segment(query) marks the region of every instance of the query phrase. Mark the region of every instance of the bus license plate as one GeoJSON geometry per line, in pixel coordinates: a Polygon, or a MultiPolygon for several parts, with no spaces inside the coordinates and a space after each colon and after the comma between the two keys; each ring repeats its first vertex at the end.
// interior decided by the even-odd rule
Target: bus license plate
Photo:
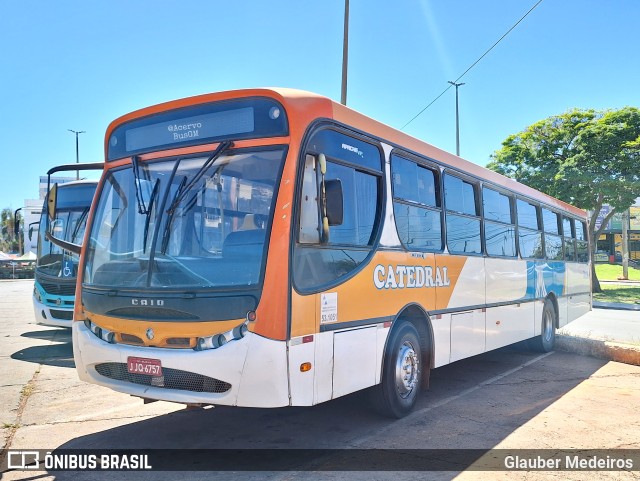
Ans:
{"type": "Polygon", "coordinates": [[[127,360],[128,372],[134,374],[142,374],[149,375],[154,377],[158,377],[162,376],[162,372],[161,361],[158,359],[154,359],[134,357],[128,357],[127,360]]]}

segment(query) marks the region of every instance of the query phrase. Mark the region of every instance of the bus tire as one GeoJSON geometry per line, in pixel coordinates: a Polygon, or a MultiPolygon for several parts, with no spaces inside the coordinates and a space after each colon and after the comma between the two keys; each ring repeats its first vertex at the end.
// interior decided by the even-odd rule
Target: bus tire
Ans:
{"type": "Polygon", "coordinates": [[[415,405],[420,388],[422,373],[421,357],[422,353],[418,332],[411,322],[401,321],[399,325],[395,326],[391,333],[383,363],[381,383],[372,389],[372,403],[377,412],[385,416],[399,419],[409,414],[415,405]]]}
{"type": "Polygon", "coordinates": [[[556,329],[556,313],[552,302],[550,299],[546,299],[544,303],[541,322],[541,335],[533,338],[528,341],[528,344],[531,350],[538,352],[549,352],[553,350],[555,345],[556,329]]]}

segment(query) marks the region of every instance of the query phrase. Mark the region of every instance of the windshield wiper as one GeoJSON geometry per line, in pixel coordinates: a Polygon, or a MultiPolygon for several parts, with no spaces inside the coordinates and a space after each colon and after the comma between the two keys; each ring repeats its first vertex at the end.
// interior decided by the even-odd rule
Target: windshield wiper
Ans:
{"type": "MultiPolygon", "coordinates": [[[[174,216],[175,209],[167,210],[168,216],[163,234],[162,242],[161,247],[161,252],[164,254],[168,245],[169,235],[174,216]]],[[[187,177],[183,177],[176,191],[172,201],[171,206],[175,204],[179,196],[182,192],[186,184],[187,177]]]]}
{"type": "Polygon", "coordinates": [[[184,187],[181,183],[181,188],[179,188],[173,201],[166,212],[171,216],[173,215],[175,211],[188,193],[205,174],[208,170],[222,154],[233,146],[233,141],[222,141],[209,158],[205,161],[201,167],[196,173],[191,181],[184,187]]]}
{"type": "Polygon", "coordinates": [[[153,211],[153,207],[156,195],[157,195],[159,183],[159,179],[156,179],[149,202],[149,207],[147,213],[146,211],[146,216],[144,229],[143,240],[143,254],[146,250],[146,247],[151,216],[151,212],[153,211]]]}
{"type": "Polygon", "coordinates": [[[71,236],[71,242],[76,243],[76,239],[79,232],[90,210],[90,207],[86,207],[82,212],[77,221],[74,229],[71,236]]]}
{"type": "Polygon", "coordinates": [[[136,197],[138,205],[138,212],[141,214],[149,214],[143,198],[141,182],[139,171],[138,157],[134,155],[132,158],[132,167],[134,178],[136,197]]]}

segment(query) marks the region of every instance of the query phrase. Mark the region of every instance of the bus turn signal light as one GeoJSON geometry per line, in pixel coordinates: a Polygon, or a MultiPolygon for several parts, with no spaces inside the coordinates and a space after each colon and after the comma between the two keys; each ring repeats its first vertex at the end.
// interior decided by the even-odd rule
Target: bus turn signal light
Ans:
{"type": "Polygon", "coordinates": [[[311,370],[312,366],[313,365],[309,362],[305,362],[300,365],[300,371],[303,372],[307,372],[311,370]]]}

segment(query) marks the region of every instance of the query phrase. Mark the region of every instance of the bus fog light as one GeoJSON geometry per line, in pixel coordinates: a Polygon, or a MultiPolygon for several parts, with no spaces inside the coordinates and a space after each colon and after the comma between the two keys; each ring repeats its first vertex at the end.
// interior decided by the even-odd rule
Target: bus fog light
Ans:
{"type": "Polygon", "coordinates": [[[115,333],[112,332],[105,329],[101,329],[101,339],[109,343],[114,343],[115,341],[115,333]]]}
{"type": "Polygon", "coordinates": [[[215,349],[224,345],[227,341],[223,334],[218,334],[218,335],[203,337],[199,338],[196,346],[196,350],[204,350],[215,349]]]}
{"type": "Polygon", "coordinates": [[[87,319],[84,320],[84,324],[95,336],[104,341],[113,344],[115,343],[115,333],[108,330],[100,327],[91,321],[87,319]]]}
{"type": "Polygon", "coordinates": [[[248,328],[245,322],[232,330],[232,335],[235,340],[238,340],[244,337],[248,331],[248,328]]]}

